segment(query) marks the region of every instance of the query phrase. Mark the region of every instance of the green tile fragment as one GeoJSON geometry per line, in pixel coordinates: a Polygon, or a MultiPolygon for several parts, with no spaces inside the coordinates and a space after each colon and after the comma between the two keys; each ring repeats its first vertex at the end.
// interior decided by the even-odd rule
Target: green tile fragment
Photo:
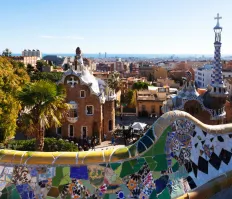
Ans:
{"type": "Polygon", "coordinates": [[[163,190],[164,191],[160,193],[157,198],[160,199],[171,199],[171,198],[168,188],[167,187],[163,190]]]}
{"type": "Polygon", "coordinates": [[[129,161],[131,166],[133,167],[133,166],[137,164],[137,159],[133,159],[129,161]]]}
{"type": "Polygon", "coordinates": [[[122,164],[120,163],[110,163],[110,167],[114,170],[115,170],[122,164]]]}
{"type": "Polygon", "coordinates": [[[157,162],[154,161],[152,157],[146,157],[145,159],[151,171],[155,170],[155,169],[157,166],[157,162]]]}
{"type": "Polygon", "coordinates": [[[167,161],[165,153],[164,155],[157,155],[154,157],[153,158],[153,159],[157,164],[156,168],[153,170],[158,171],[162,171],[167,170],[168,166],[167,168],[167,161]]]}
{"type": "Polygon", "coordinates": [[[172,167],[173,172],[176,172],[179,168],[179,163],[177,161],[172,167]]]}
{"type": "Polygon", "coordinates": [[[128,148],[132,157],[134,157],[135,156],[137,151],[137,147],[135,143],[134,145],[129,146],[128,148]]]}
{"type": "Polygon", "coordinates": [[[155,155],[164,154],[165,154],[165,148],[166,140],[168,132],[172,131],[171,130],[171,127],[168,127],[163,133],[154,145],[146,152],[144,154],[142,157],[151,157],[155,155]]]}
{"type": "Polygon", "coordinates": [[[2,190],[2,194],[0,198],[1,199],[12,199],[21,198],[17,190],[15,185],[11,185],[11,186],[6,187],[2,190]]]}
{"type": "Polygon", "coordinates": [[[125,161],[122,165],[122,169],[120,175],[120,177],[124,177],[133,173],[134,173],[134,171],[132,167],[129,162],[130,161],[125,161]]]}
{"type": "Polygon", "coordinates": [[[155,188],[149,198],[150,199],[157,199],[157,196],[155,188]]]}

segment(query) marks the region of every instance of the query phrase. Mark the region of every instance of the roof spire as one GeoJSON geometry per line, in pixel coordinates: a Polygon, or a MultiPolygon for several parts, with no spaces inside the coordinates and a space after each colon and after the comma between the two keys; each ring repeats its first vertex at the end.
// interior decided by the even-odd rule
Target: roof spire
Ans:
{"type": "Polygon", "coordinates": [[[213,18],[217,20],[217,22],[216,27],[220,27],[219,20],[223,18],[221,17],[219,17],[219,13],[217,13],[217,17],[213,18]]]}

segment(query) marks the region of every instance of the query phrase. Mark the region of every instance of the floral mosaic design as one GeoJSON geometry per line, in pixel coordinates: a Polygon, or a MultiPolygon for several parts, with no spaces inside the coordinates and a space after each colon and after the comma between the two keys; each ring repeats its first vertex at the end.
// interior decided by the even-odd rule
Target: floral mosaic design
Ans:
{"type": "MultiPolygon", "coordinates": [[[[35,166],[35,167],[27,165],[0,166],[0,199],[10,198],[17,199],[51,199],[55,198],[62,199],[124,199],[128,198],[133,199],[157,199],[175,198],[184,194],[216,177],[222,173],[232,169],[231,159],[232,153],[232,135],[214,135],[206,133],[190,121],[185,119],[176,121],[166,129],[156,143],[152,145],[150,139],[142,139],[137,143],[137,147],[147,145],[147,150],[139,157],[118,162],[95,165],[71,166],[35,166]]],[[[152,137],[152,129],[149,129],[146,135],[152,137]]]]}

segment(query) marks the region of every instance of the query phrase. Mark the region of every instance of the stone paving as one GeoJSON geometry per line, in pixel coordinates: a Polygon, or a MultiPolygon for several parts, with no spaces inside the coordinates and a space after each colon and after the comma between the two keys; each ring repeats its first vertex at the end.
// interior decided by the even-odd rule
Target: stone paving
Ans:
{"type": "MultiPolygon", "coordinates": [[[[112,145],[111,142],[112,141],[104,141],[100,144],[102,145],[97,145],[95,148],[96,151],[104,150],[113,149],[124,147],[126,145],[118,144],[117,143],[117,139],[116,141],[116,145],[112,145]]],[[[91,151],[92,151],[92,149],[88,150],[91,151]]]]}
{"type": "Polygon", "coordinates": [[[121,118],[118,116],[116,116],[115,124],[117,127],[118,123],[120,125],[130,126],[128,125],[135,123],[133,122],[138,122],[145,123],[149,125],[152,125],[155,121],[156,120],[153,116],[153,118],[145,117],[127,116],[123,116],[121,121],[121,118]]]}
{"type": "MultiPolygon", "coordinates": [[[[155,122],[155,118],[142,117],[130,116],[123,116],[122,119],[118,116],[116,118],[116,126],[120,125],[120,126],[124,125],[125,126],[130,126],[128,125],[135,123],[133,122],[138,122],[145,123],[149,125],[151,125],[155,122]]],[[[95,148],[96,151],[102,150],[105,150],[114,148],[114,149],[123,147],[126,146],[122,143],[124,143],[124,140],[122,139],[117,139],[115,140],[116,144],[114,145],[111,144],[111,141],[103,141],[99,146],[98,144],[95,148]]],[[[91,151],[92,151],[92,149],[88,150],[91,151]]]]}

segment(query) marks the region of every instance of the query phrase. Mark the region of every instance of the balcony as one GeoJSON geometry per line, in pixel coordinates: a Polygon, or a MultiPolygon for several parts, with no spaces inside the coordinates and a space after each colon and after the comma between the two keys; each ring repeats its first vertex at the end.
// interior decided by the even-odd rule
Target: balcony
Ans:
{"type": "Polygon", "coordinates": [[[74,123],[78,121],[78,117],[67,117],[67,119],[70,123],[74,123]]]}

